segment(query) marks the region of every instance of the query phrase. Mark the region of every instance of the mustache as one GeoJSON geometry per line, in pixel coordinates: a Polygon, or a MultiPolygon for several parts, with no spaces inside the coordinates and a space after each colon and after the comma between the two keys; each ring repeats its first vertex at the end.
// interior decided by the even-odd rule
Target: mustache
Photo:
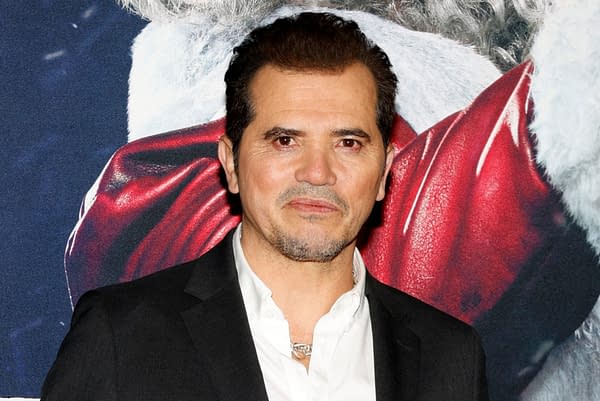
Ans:
{"type": "Polygon", "coordinates": [[[325,186],[315,186],[308,184],[303,184],[286,189],[280,194],[277,199],[278,204],[282,205],[298,197],[309,197],[313,199],[319,199],[324,200],[336,205],[345,212],[348,210],[348,203],[331,189],[325,186]]]}

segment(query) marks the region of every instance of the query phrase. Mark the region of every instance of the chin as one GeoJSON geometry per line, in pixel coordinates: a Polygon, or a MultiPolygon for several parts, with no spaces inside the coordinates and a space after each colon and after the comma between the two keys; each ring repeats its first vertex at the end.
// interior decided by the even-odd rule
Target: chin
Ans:
{"type": "Polygon", "coordinates": [[[277,249],[284,255],[290,259],[301,262],[309,262],[324,263],[329,262],[336,258],[351,242],[344,238],[338,238],[332,237],[326,233],[318,233],[312,231],[303,233],[303,235],[291,235],[287,233],[276,232],[272,241],[277,249]]]}

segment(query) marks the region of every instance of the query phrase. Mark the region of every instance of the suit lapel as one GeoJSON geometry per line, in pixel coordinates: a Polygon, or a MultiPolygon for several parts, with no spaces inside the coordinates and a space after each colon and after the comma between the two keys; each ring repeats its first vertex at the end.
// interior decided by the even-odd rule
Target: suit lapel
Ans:
{"type": "Polygon", "coordinates": [[[382,299],[385,295],[385,291],[377,291],[375,287],[382,286],[368,274],[366,294],[368,298],[373,335],[374,358],[377,401],[414,401],[418,393],[418,389],[420,358],[420,342],[418,336],[405,325],[401,316],[394,315],[385,305],[382,299]]]}
{"type": "Polygon", "coordinates": [[[201,358],[206,361],[209,372],[222,401],[268,400],[261,371],[252,338],[238,282],[233,256],[230,234],[220,244],[199,260],[199,265],[192,274],[185,291],[199,299],[199,303],[183,312],[182,316],[195,346],[201,358]]]}
{"type": "MultiPolygon", "coordinates": [[[[183,319],[201,359],[207,361],[210,375],[222,401],[244,401],[249,400],[268,401],[263,378],[252,338],[234,265],[231,235],[228,235],[221,243],[200,259],[189,280],[185,291],[198,299],[198,303],[182,312],[183,319]]],[[[420,351],[419,339],[404,323],[402,317],[386,308],[384,287],[368,274],[366,292],[369,302],[370,314],[372,323],[377,401],[411,401],[416,399],[419,377],[420,351]]]]}

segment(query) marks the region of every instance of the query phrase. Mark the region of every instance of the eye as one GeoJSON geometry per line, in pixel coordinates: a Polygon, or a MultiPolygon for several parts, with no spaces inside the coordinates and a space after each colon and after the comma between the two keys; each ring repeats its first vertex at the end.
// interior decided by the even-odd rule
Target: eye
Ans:
{"type": "Polygon", "coordinates": [[[288,136],[280,136],[275,140],[278,145],[283,146],[290,146],[292,143],[292,138],[288,136]]]}
{"type": "Polygon", "coordinates": [[[362,143],[359,141],[355,139],[349,138],[344,138],[340,141],[339,146],[344,148],[358,150],[362,147],[362,143]]]}
{"type": "Polygon", "coordinates": [[[274,147],[281,150],[291,148],[296,144],[294,137],[287,135],[280,135],[278,136],[272,140],[272,143],[274,147]]]}

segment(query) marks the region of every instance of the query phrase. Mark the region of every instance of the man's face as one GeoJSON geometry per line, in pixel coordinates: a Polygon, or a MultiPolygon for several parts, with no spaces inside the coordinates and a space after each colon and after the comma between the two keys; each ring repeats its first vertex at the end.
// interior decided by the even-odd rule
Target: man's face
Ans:
{"type": "Polygon", "coordinates": [[[325,262],[331,260],[345,249],[353,248],[360,228],[368,217],[376,200],[384,198],[385,181],[393,156],[392,148],[385,150],[376,120],[376,87],[371,72],[363,65],[358,63],[345,68],[342,72],[298,71],[282,70],[270,65],[261,68],[251,82],[250,93],[256,116],[243,133],[239,148],[238,169],[235,169],[230,141],[224,136],[219,144],[219,157],[225,170],[230,192],[240,194],[243,212],[242,243],[247,248],[276,252],[296,261],[325,262]]]}

